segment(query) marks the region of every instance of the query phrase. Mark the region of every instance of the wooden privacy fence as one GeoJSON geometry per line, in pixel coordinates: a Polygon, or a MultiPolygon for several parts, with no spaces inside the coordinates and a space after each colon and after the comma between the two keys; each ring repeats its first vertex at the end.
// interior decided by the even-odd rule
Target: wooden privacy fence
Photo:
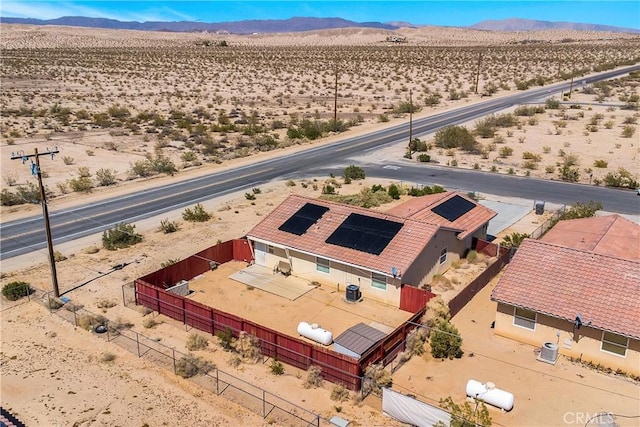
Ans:
{"type": "MultiPolygon", "coordinates": [[[[483,253],[491,252],[500,254],[494,263],[492,264],[461,291],[448,303],[451,317],[454,317],[467,303],[495,277],[510,260],[511,256],[511,252],[509,248],[501,247],[491,243],[479,240],[483,245],[483,253]]],[[[478,249],[479,253],[482,250],[478,249]]]]}
{"type": "Polygon", "coordinates": [[[431,298],[435,297],[437,295],[427,290],[418,288],[407,284],[402,285],[400,299],[400,309],[406,311],[413,313],[416,313],[424,308],[431,298]]]}
{"type": "Polygon", "coordinates": [[[224,242],[208,248],[180,261],[142,277],[140,279],[148,283],[155,284],[165,289],[182,280],[189,280],[198,275],[210,270],[213,266],[225,263],[234,260],[239,260],[247,262],[251,261],[253,257],[249,243],[246,239],[236,239],[224,242]]]}
{"type": "Polygon", "coordinates": [[[151,309],[195,328],[209,333],[213,335],[228,329],[237,337],[241,331],[257,337],[263,355],[301,369],[306,370],[313,364],[321,368],[323,378],[331,382],[343,384],[348,389],[358,391],[361,386],[361,365],[358,360],[287,335],[239,317],[171,293],[145,282],[141,278],[134,281],[136,303],[143,305],[151,309]]]}

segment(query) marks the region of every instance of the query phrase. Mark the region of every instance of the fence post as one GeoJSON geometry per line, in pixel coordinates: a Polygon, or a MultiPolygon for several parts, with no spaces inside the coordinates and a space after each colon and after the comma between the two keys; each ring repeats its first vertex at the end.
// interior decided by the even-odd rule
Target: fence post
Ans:
{"type": "Polygon", "coordinates": [[[136,331],[136,335],[137,351],[138,357],[140,357],[140,348],[139,339],[139,335],[136,331]]]}
{"type": "Polygon", "coordinates": [[[265,391],[263,388],[262,392],[263,410],[263,418],[267,417],[266,416],[266,408],[265,395],[265,391]]]}
{"type": "Polygon", "coordinates": [[[173,362],[174,374],[177,374],[176,360],[175,355],[175,348],[172,349],[173,353],[173,362]]]}
{"type": "Polygon", "coordinates": [[[106,327],[107,341],[110,342],[109,323],[109,321],[106,322],[106,327]]]}
{"type": "Polygon", "coordinates": [[[216,385],[216,394],[219,395],[219,371],[216,367],[216,385]]]}
{"type": "Polygon", "coordinates": [[[123,284],[122,287],[123,304],[123,306],[126,306],[125,289],[124,289],[126,284],[123,284]]]}
{"type": "Polygon", "coordinates": [[[73,305],[74,324],[74,326],[78,327],[77,326],[78,322],[77,321],[77,310],[75,304],[72,303],[73,305]]]}

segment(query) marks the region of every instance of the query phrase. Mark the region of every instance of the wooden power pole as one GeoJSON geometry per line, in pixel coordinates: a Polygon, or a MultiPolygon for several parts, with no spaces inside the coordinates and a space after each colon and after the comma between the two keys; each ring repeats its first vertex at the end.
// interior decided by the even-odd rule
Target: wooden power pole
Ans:
{"type": "Polygon", "coordinates": [[[412,91],[410,88],[409,93],[409,115],[410,113],[409,122],[409,137],[408,154],[408,158],[411,159],[412,157],[412,141],[413,137],[412,126],[412,113],[413,109],[412,98],[412,91]]]}
{"type": "Polygon", "coordinates": [[[60,297],[55,261],[48,210],[45,191],[42,181],[42,174],[39,160],[40,156],[50,155],[52,157],[59,152],[56,147],[53,151],[48,149],[47,153],[38,153],[37,147],[34,151],[34,154],[27,155],[23,153],[11,154],[11,160],[21,159],[24,163],[29,159],[34,159],[31,163],[31,169],[32,175],[37,176],[40,195],[40,200],[42,207],[44,220],[50,265],[52,280],[53,291],[56,298],[60,297]]]}
{"type": "Polygon", "coordinates": [[[334,115],[333,124],[334,132],[337,131],[337,110],[338,88],[338,68],[336,65],[335,70],[335,76],[334,97],[334,115]]]}

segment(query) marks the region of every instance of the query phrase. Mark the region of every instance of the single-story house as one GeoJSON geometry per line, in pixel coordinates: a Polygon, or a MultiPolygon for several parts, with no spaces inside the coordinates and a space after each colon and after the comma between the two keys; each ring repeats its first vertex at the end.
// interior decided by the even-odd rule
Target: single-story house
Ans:
{"type": "Polygon", "coordinates": [[[317,281],[344,289],[349,285],[359,286],[363,297],[399,306],[402,287],[407,285],[419,287],[429,283],[433,275],[444,272],[453,261],[464,255],[471,245],[470,236],[486,231],[486,224],[468,220],[472,227],[466,227],[463,217],[479,217],[486,223],[496,213],[457,193],[446,193],[447,197],[438,195],[440,202],[436,203],[426,197],[421,204],[413,204],[403,211],[396,206],[397,213],[377,211],[339,203],[293,195],[277,207],[246,235],[253,249],[255,263],[313,281],[317,281]],[[428,222],[416,216],[420,212],[426,215],[426,210],[434,210],[442,220],[428,222]]]}
{"type": "Polygon", "coordinates": [[[640,226],[617,215],[561,221],[540,240],[524,239],[490,297],[498,303],[495,324],[496,334],[541,347],[545,342],[557,344],[559,354],[588,361],[640,376],[640,244],[640,226]]]}

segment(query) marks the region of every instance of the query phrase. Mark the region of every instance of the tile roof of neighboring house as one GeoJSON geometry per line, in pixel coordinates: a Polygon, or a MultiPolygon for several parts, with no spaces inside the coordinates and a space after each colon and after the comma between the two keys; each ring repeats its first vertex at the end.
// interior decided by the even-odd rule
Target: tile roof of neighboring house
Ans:
{"type": "Polygon", "coordinates": [[[333,340],[334,342],[355,353],[361,355],[378,342],[387,336],[384,332],[363,323],[359,323],[346,330],[333,340]]]}
{"type": "Polygon", "coordinates": [[[640,261],[640,225],[639,225],[616,214],[605,216],[560,221],[547,233],[540,240],[545,242],[606,255],[633,260],[640,261]]]}
{"type": "Polygon", "coordinates": [[[380,212],[358,207],[295,195],[291,195],[268,215],[247,234],[248,238],[284,246],[329,259],[379,272],[390,276],[393,266],[401,272],[407,271],[432,238],[440,228],[436,225],[399,217],[380,212]],[[334,232],[351,213],[357,213],[368,216],[403,223],[401,229],[379,255],[326,243],[327,238],[334,232]],[[327,212],[301,236],[279,230],[279,227],[307,203],[311,203],[330,208],[327,212]]]}
{"type": "Polygon", "coordinates": [[[531,239],[525,239],[493,291],[491,298],[496,301],[523,308],[573,322],[579,313],[585,324],[592,322],[590,326],[630,337],[640,340],[640,262],[603,255],[577,249],[569,248],[531,239]]]}
{"type": "Polygon", "coordinates": [[[481,227],[491,219],[497,215],[497,213],[462,194],[458,192],[453,191],[412,198],[388,210],[387,213],[428,223],[440,225],[450,228],[457,229],[463,231],[457,236],[461,241],[481,227]],[[474,204],[475,207],[454,221],[449,221],[431,210],[434,208],[457,195],[474,204]]]}

